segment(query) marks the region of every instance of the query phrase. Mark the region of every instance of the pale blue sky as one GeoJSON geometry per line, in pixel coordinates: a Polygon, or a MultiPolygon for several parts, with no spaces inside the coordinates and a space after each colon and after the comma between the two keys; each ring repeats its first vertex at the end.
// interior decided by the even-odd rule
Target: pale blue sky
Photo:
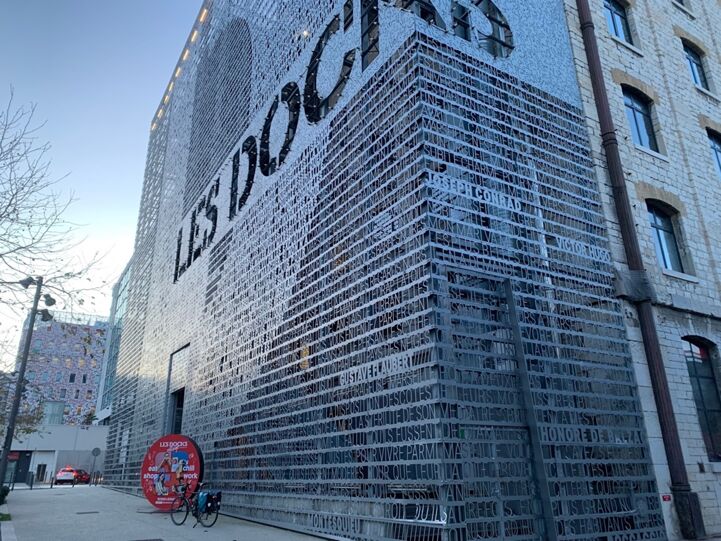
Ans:
{"type": "Polygon", "coordinates": [[[52,143],[53,170],[58,175],[70,173],[66,185],[73,188],[79,201],[72,209],[71,216],[74,220],[113,230],[119,226],[134,229],[142,182],[149,125],[200,6],[200,0],[0,0],[0,98],[6,98],[9,86],[13,84],[17,102],[37,102],[38,118],[48,121],[41,135],[52,143]]]}
{"type": "MultiPolygon", "coordinates": [[[[52,173],[58,177],[69,174],[60,187],[67,192],[73,191],[77,200],[66,217],[76,223],[86,224],[81,233],[87,239],[82,249],[89,253],[97,250],[110,251],[103,264],[92,278],[114,280],[131,254],[143,177],[149,126],[201,4],[201,0],[0,0],[0,103],[4,107],[12,84],[17,103],[37,103],[37,120],[47,122],[39,136],[51,143],[52,173]]],[[[109,299],[99,299],[94,306],[87,306],[87,311],[102,314],[109,309],[109,299]]],[[[0,321],[6,332],[16,322],[0,321]]]]}

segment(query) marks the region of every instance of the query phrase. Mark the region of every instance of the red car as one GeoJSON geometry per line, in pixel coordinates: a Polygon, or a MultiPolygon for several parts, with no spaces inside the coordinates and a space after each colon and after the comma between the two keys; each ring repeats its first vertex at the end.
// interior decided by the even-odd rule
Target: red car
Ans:
{"type": "Polygon", "coordinates": [[[90,484],[90,474],[84,470],[74,468],[70,466],[66,466],[58,471],[56,477],[55,484],[74,483],[81,483],[90,484]]]}

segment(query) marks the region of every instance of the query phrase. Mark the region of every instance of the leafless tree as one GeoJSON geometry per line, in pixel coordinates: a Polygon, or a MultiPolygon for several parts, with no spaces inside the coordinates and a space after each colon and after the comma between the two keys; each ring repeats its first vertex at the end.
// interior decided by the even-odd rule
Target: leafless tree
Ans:
{"type": "Polygon", "coordinates": [[[49,144],[38,137],[43,124],[35,121],[36,105],[15,105],[12,89],[7,105],[0,113],[0,307],[9,308],[18,313],[24,311],[28,305],[27,293],[16,284],[18,280],[27,276],[44,276],[44,289],[60,296],[66,308],[83,303],[81,294],[89,288],[84,287],[82,279],[96,260],[80,261],[69,259],[69,254],[78,242],[74,234],[77,225],[64,220],[64,213],[73,200],[72,195],[63,194],[57,187],[62,178],[53,178],[50,173],[49,144]]]}

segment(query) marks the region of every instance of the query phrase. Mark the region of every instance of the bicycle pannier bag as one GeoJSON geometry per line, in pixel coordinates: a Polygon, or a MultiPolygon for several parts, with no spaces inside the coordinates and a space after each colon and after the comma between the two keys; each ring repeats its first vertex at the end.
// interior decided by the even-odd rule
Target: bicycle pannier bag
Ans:
{"type": "Polygon", "coordinates": [[[197,497],[198,510],[202,511],[206,509],[208,501],[208,493],[206,492],[199,492],[197,497]]]}

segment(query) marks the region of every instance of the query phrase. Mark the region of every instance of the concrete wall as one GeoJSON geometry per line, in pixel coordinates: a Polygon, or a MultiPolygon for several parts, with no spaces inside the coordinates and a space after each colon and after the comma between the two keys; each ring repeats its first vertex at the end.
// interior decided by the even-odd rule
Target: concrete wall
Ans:
{"type": "Polygon", "coordinates": [[[32,456],[29,471],[36,472],[39,464],[45,464],[47,473],[46,481],[62,467],[68,465],[89,471],[103,471],[104,460],[108,430],[108,426],[83,426],[47,425],[40,427],[38,432],[27,437],[22,441],[15,440],[12,447],[12,451],[32,451],[32,456]],[[101,453],[94,462],[92,454],[93,448],[99,448],[101,453]]]}

